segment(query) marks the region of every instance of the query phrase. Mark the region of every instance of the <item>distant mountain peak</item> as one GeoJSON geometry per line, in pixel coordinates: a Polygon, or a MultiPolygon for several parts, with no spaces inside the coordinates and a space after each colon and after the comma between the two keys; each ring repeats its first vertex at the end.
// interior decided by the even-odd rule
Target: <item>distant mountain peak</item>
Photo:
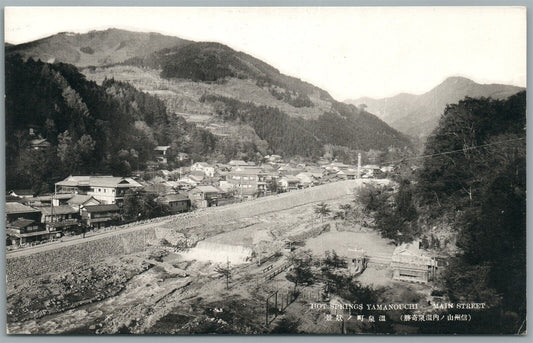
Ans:
{"type": "Polygon", "coordinates": [[[468,83],[475,83],[475,82],[468,78],[460,76],[450,76],[443,81],[442,84],[449,83],[467,82],[468,83]]]}
{"type": "Polygon", "coordinates": [[[490,97],[497,99],[504,99],[524,89],[513,85],[495,84],[481,84],[463,76],[452,76],[447,78],[441,83],[430,90],[420,95],[401,93],[395,96],[381,99],[360,98],[356,100],[348,100],[347,103],[358,105],[364,102],[368,111],[375,114],[394,128],[408,135],[421,138],[428,136],[438,122],[447,104],[456,103],[468,96],[473,98],[490,97]]]}
{"type": "Polygon", "coordinates": [[[109,28],[104,30],[94,30],[84,33],[63,32],[30,42],[16,45],[7,46],[6,54],[19,54],[25,59],[30,57],[44,61],[55,61],[73,64],[77,66],[98,66],[119,63],[127,59],[138,56],[144,56],[163,49],[190,44],[192,41],[182,39],[178,37],[168,36],[153,32],[137,32],[114,28],[109,28]]]}

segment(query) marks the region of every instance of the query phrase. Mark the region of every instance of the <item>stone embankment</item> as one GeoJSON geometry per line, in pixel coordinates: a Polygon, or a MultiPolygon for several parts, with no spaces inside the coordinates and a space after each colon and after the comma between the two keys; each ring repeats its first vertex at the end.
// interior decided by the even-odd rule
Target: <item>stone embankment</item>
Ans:
{"type": "Polygon", "coordinates": [[[219,207],[214,207],[187,213],[164,217],[118,227],[112,231],[82,239],[33,248],[18,252],[14,252],[6,254],[6,273],[8,281],[14,278],[24,278],[51,272],[64,271],[82,265],[92,264],[110,256],[129,254],[144,250],[155,241],[165,239],[170,242],[176,240],[176,232],[185,230],[193,227],[215,225],[225,222],[282,210],[311,203],[329,200],[353,193],[355,188],[361,185],[361,180],[351,180],[327,184],[306,189],[262,198],[250,201],[219,207]]]}

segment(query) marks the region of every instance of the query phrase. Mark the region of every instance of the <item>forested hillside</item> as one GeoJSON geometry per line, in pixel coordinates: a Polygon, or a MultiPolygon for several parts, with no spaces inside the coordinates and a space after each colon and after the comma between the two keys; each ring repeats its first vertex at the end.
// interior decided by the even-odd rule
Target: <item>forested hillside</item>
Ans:
{"type": "Polygon", "coordinates": [[[448,106],[436,129],[428,139],[425,154],[432,156],[425,159],[423,167],[418,175],[418,187],[420,206],[427,209],[435,218],[441,217],[455,218],[450,223],[451,228],[457,235],[457,245],[459,252],[450,265],[444,278],[444,287],[452,301],[463,301],[486,302],[491,308],[485,314],[484,322],[478,320],[475,330],[488,330],[495,333],[516,333],[525,320],[526,312],[526,113],[526,93],[522,92],[503,100],[465,98],[457,104],[448,106]]]}
{"type": "Polygon", "coordinates": [[[223,82],[225,78],[230,77],[255,80],[260,87],[268,87],[272,93],[279,97],[285,96],[287,101],[291,101],[298,107],[313,106],[308,97],[314,94],[325,100],[332,100],[331,96],[323,90],[310,84],[295,78],[281,74],[277,69],[245,53],[236,51],[222,44],[210,42],[197,42],[186,45],[159,50],[147,56],[130,58],[121,64],[132,65],[161,70],[161,76],[165,78],[176,78],[189,79],[195,81],[218,81],[223,82]]]}
{"type": "Polygon", "coordinates": [[[367,151],[372,149],[379,150],[385,150],[389,147],[402,147],[411,145],[409,140],[389,127],[381,126],[381,121],[374,116],[364,112],[359,112],[349,105],[335,104],[331,112],[326,112],[316,120],[291,117],[276,108],[265,106],[260,106],[217,95],[203,95],[199,101],[215,104],[215,114],[226,120],[244,122],[252,126],[261,139],[266,140],[274,153],[285,155],[295,155],[319,157],[323,155],[325,145],[334,145],[346,147],[353,150],[367,151]],[[374,130],[363,130],[370,127],[374,130]]]}
{"type": "Polygon", "coordinates": [[[427,140],[425,151],[420,158],[420,168],[413,174],[404,174],[399,177],[400,186],[397,194],[393,197],[376,189],[368,190],[362,197],[367,209],[374,213],[377,228],[383,236],[393,239],[399,243],[420,239],[422,247],[434,250],[437,254],[448,255],[448,264],[440,278],[442,292],[453,302],[485,303],[489,310],[476,312],[468,311],[464,312],[472,315],[472,322],[467,326],[443,322],[439,324],[439,331],[435,331],[435,326],[421,326],[425,333],[516,333],[525,322],[526,314],[526,93],[521,92],[504,100],[466,98],[446,107],[438,126],[427,140]]]}
{"type": "MultiPolygon", "coordinates": [[[[326,145],[332,147],[352,159],[356,151],[385,150],[392,148],[408,148],[413,146],[408,138],[390,127],[375,116],[356,107],[337,102],[325,91],[300,79],[282,74],[275,68],[243,52],[236,51],[220,43],[206,42],[193,42],[158,34],[109,29],[81,34],[62,33],[32,42],[9,47],[7,57],[19,54],[25,58],[70,62],[82,69],[86,77],[97,82],[109,97],[125,96],[132,109],[122,106],[121,110],[131,114],[137,131],[147,131],[144,124],[154,132],[146,134],[159,144],[173,144],[182,151],[190,150],[188,144],[209,154],[193,156],[202,159],[224,160],[232,157],[254,159],[263,154],[275,152],[286,157],[316,157],[324,155],[326,145]],[[166,127],[170,120],[182,120],[171,115],[164,118],[157,114],[165,104],[168,112],[178,113],[189,122],[206,129],[217,137],[205,136],[198,141],[183,132],[171,136],[166,127]],[[129,85],[156,97],[135,95],[146,100],[132,100],[128,94],[134,91],[129,85]],[[143,114],[141,119],[136,111],[143,114]]],[[[91,112],[108,111],[94,108],[102,105],[93,105],[94,99],[86,99],[77,82],[69,79],[70,87],[77,92],[92,114],[89,118],[101,118],[91,112]]],[[[140,167],[149,159],[148,152],[137,147],[140,167]]],[[[131,132],[114,126],[113,130],[118,132],[120,142],[128,139],[121,135],[132,137],[131,132]]],[[[95,151],[102,152],[103,143],[94,132],[91,136],[96,143],[95,151]]],[[[137,157],[127,161],[136,168],[137,157]]],[[[47,68],[75,68],[55,65],[47,68]]],[[[67,123],[71,118],[61,118],[61,123],[67,123]]],[[[73,127],[69,134],[79,134],[73,127]]],[[[61,127],[57,135],[67,129],[61,127]]],[[[84,167],[78,170],[92,171],[84,167]]],[[[89,88],[97,87],[93,84],[89,88]]]]}
{"type": "Polygon", "coordinates": [[[89,81],[73,66],[65,64],[50,64],[29,60],[25,63],[18,55],[6,59],[6,141],[7,189],[30,186],[36,193],[49,190],[52,182],[73,173],[104,173],[116,175],[127,175],[134,169],[144,168],[146,162],[153,159],[153,148],[157,145],[175,145],[177,150],[199,155],[207,155],[215,149],[216,139],[213,135],[186,122],[179,116],[169,115],[163,102],[153,96],[141,92],[127,84],[107,79],[101,86],[89,81]],[[39,138],[46,139],[51,145],[46,149],[32,149],[31,141],[39,138]],[[34,134],[30,136],[30,128],[34,134]]]}

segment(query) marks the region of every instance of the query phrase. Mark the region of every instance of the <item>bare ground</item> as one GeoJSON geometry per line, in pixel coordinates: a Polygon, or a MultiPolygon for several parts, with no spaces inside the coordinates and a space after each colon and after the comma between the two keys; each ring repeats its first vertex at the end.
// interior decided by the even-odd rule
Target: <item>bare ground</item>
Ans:
{"type": "MultiPolygon", "coordinates": [[[[325,250],[336,250],[339,254],[354,246],[382,254],[392,252],[390,244],[371,231],[354,226],[353,231],[336,231],[336,221],[318,218],[314,212],[314,203],[285,210],[216,225],[209,228],[192,228],[190,234],[223,244],[246,245],[260,245],[264,251],[281,249],[281,253],[259,266],[255,261],[231,266],[232,273],[228,290],[225,278],[214,270],[220,263],[187,260],[179,253],[155,247],[148,251],[119,258],[110,258],[96,265],[77,269],[71,272],[12,282],[7,289],[8,303],[8,332],[14,334],[78,334],[83,333],[112,334],[119,333],[142,334],[240,333],[245,334],[268,333],[285,318],[297,318],[300,331],[320,333],[338,333],[338,326],[324,323],[323,313],[309,310],[309,303],[317,301],[314,294],[319,294],[320,285],[306,287],[302,296],[288,306],[284,313],[267,325],[265,321],[265,298],[275,290],[286,296],[293,287],[282,272],[271,280],[264,280],[264,269],[270,266],[277,268],[287,261],[287,253],[280,244],[283,239],[296,237],[302,241],[303,249],[310,249],[316,257],[322,257],[325,250]]],[[[359,278],[362,283],[377,286],[394,286],[386,271],[368,268],[359,278]]],[[[348,196],[327,202],[332,209],[351,200],[348,196]]]]}

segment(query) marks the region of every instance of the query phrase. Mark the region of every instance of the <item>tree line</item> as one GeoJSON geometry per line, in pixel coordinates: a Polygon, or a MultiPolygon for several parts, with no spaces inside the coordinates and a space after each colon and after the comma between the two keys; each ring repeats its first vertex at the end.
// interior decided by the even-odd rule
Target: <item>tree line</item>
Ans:
{"type": "MultiPolygon", "coordinates": [[[[441,280],[443,290],[452,302],[486,302],[489,310],[475,313],[475,321],[469,326],[459,326],[454,323],[440,324],[438,330],[443,333],[516,333],[525,324],[526,312],[526,93],[522,92],[503,100],[466,98],[458,103],[447,106],[438,125],[428,140],[417,170],[398,177],[399,187],[395,194],[379,188],[369,188],[363,191],[360,197],[367,211],[373,213],[376,227],[384,237],[390,238],[399,243],[419,238],[424,246],[446,253],[453,244],[459,251],[452,254],[441,280]],[[441,241],[439,233],[456,240],[441,241]]],[[[424,332],[432,332],[436,327],[422,326],[424,332]]]]}

